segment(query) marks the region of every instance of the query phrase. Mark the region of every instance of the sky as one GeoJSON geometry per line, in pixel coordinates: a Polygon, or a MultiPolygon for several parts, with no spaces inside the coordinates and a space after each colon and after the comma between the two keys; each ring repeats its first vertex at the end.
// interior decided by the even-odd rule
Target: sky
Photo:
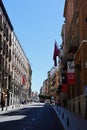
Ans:
{"type": "Polygon", "coordinates": [[[15,32],[22,47],[26,55],[29,60],[31,66],[32,72],[32,87],[31,85],[32,91],[36,91],[39,92],[41,87],[42,86],[45,79],[47,78],[47,74],[48,72],[54,65],[53,56],[55,39],[57,41],[58,47],[61,45],[62,41],[61,36],[62,26],[64,22],[64,18],[63,16],[64,10],[65,0],[3,0],[3,2],[9,17],[12,24],[15,32]]]}

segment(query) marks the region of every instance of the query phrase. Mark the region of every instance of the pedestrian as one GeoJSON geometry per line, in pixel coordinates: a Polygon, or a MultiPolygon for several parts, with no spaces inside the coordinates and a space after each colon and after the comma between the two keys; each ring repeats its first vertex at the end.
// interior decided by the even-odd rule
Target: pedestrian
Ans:
{"type": "Polygon", "coordinates": [[[5,101],[3,100],[1,102],[1,106],[3,112],[3,108],[5,107],[5,101]]]}

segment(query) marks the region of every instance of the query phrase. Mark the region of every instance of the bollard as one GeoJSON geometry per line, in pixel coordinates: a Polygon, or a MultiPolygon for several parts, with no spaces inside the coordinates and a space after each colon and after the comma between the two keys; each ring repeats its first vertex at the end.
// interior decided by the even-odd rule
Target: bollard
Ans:
{"type": "Polygon", "coordinates": [[[69,128],[70,123],[69,125],[69,118],[67,116],[67,125],[69,128]]]}
{"type": "Polygon", "coordinates": [[[64,113],[62,113],[62,119],[64,119],[64,113]]]}
{"type": "Polygon", "coordinates": [[[61,115],[61,110],[59,110],[59,115],[61,115]]]}

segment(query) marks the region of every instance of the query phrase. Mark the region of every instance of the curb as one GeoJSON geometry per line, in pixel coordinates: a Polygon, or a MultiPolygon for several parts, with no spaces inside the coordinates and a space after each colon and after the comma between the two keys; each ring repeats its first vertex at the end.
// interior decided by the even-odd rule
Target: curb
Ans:
{"type": "Polygon", "coordinates": [[[87,120],[85,120],[79,116],[78,116],[74,113],[69,111],[69,110],[59,107],[55,106],[53,107],[57,114],[65,130],[87,130],[87,120]]]}

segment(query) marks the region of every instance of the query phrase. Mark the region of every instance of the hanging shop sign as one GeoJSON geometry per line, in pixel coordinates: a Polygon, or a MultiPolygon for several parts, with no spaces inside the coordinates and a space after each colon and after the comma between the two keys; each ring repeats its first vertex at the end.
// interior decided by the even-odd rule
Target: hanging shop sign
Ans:
{"type": "Polygon", "coordinates": [[[75,83],[75,72],[74,61],[67,61],[67,84],[72,85],[76,84],[75,83]]]}

